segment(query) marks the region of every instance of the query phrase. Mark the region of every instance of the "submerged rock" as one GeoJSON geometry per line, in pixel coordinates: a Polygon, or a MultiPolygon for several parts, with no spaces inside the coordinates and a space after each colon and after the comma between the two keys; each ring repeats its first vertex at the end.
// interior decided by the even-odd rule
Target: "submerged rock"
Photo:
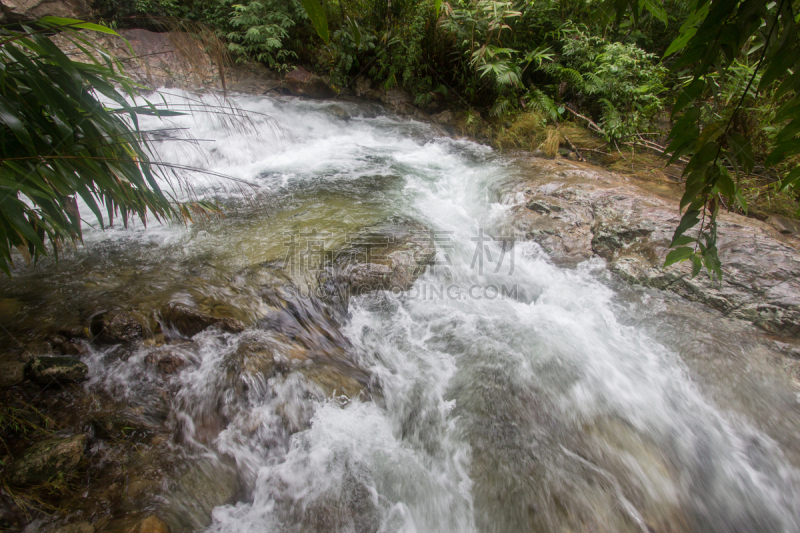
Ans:
{"type": "Polygon", "coordinates": [[[107,344],[117,344],[130,342],[143,337],[143,330],[142,326],[136,318],[129,314],[124,312],[111,312],[103,315],[97,318],[92,322],[91,331],[94,336],[101,342],[107,344]]]}
{"type": "Polygon", "coordinates": [[[320,99],[329,98],[334,96],[334,92],[323,79],[316,75],[307,71],[300,66],[285,75],[284,82],[292,94],[296,96],[303,96],[316,99],[320,99]]]}
{"type": "Polygon", "coordinates": [[[52,383],[62,384],[78,382],[85,380],[88,374],[88,366],[76,358],[67,356],[39,356],[31,359],[26,368],[26,373],[29,378],[37,383],[46,385],[52,383]]]}
{"type": "Polygon", "coordinates": [[[184,305],[176,303],[170,303],[162,308],[160,312],[160,316],[163,323],[171,327],[183,336],[191,337],[204,330],[211,327],[217,327],[226,332],[233,333],[239,333],[245,329],[245,325],[238,320],[228,317],[218,317],[210,315],[184,305]]]}
{"type": "Polygon", "coordinates": [[[349,121],[351,117],[350,113],[348,113],[345,109],[338,105],[334,105],[327,109],[334,116],[345,121],[349,121]]]}
{"type": "Polygon", "coordinates": [[[364,229],[352,238],[349,243],[339,250],[335,251],[318,278],[324,293],[330,296],[338,296],[345,305],[350,295],[358,295],[380,290],[406,291],[434,260],[436,252],[431,230],[418,222],[402,217],[392,217],[381,223],[364,229]]]}
{"type": "Polygon", "coordinates": [[[175,373],[187,365],[188,363],[187,359],[175,351],[169,350],[164,351],[158,351],[148,354],[145,358],[146,363],[155,367],[162,373],[169,375],[175,373]]]}
{"type": "Polygon", "coordinates": [[[236,470],[233,466],[216,460],[204,460],[194,464],[183,473],[177,482],[174,489],[168,497],[168,502],[164,517],[173,529],[180,531],[196,531],[205,529],[210,523],[212,510],[219,506],[234,503],[239,492],[239,482],[236,470]]]}
{"type": "Polygon", "coordinates": [[[6,478],[10,484],[20,486],[40,484],[46,482],[60,474],[67,474],[75,470],[83,458],[87,440],[85,435],[77,435],[69,438],[52,438],[37,443],[27,450],[24,456],[13,461],[9,466],[6,472],[6,478]]]}

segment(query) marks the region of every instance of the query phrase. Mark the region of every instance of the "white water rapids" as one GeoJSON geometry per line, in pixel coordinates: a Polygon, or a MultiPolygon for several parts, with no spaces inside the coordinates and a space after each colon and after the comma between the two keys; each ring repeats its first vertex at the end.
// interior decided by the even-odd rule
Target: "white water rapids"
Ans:
{"type": "MultiPolygon", "coordinates": [[[[800,485],[797,399],[789,383],[762,361],[763,348],[751,326],[736,323],[669,295],[627,287],[613,278],[599,258],[570,269],[559,268],[533,243],[517,243],[503,254],[502,242],[478,240],[507,210],[489,191],[492,183],[526,173],[522,165],[477,144],[439,136],[428,125],[387,115],[373,116],[365,106],[337,103],[353,116],[347,122],[331,113],[331,103],[239,96],[241,107],[270,116],[251,118],[262,135],[222,128],[212,115],[171,119],[169,126],[185,126],[201,141],[199,150],[172,141],[158,147],[164,159],[231,175],[257,186],[266,200],[262,217],[255,206],[240,221],[234,207],[223,222],[196,228],[141,226],[87,234],[87,250],[112,242],[148,247],[136,257],[151,264],[190,262],[232,272],[285,254],[286,230],[343,232],[380,217],[404,214],[435,229],[438,265],[424,274],[410,292],[353,298],[342,331],[349,343],[348,354],[381,391],[373,398],[320,398],[298,373],[249,384],[243,397],[227,390],[225,357],[244,340],[267,334],[256,330],[237,335],[204,332],[195,338],[196,365],[180,373],[170,421],[182,427],[188,460],[231,464],[239,483],[238,502],[212,508],[210,520],[177,496],[162,503],[175,509],[174,527],[215,532],[340,532],[707,531],[800,531],[800,485]],[[228,423],[210,443],[193,438],[209,409],[224,412],[228,423]]],[[[134,400],[146,390],[137,367],[143,355],[115,361],[98,352],[91,364],[93,383],[134,400]]],[[[195,186],[198,194],[239,195],[215,179],[205,178],[195,186]]]]}

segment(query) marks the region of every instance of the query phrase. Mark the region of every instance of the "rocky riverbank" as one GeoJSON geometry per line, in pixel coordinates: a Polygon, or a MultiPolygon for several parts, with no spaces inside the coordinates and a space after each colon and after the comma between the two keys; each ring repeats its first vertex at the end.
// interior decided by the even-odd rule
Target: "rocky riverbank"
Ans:
{"type": "Polygon", "coordinates": [[[249,267],[229,279],[228,291],[247,289],[260,301],[260,313],[253,314],[229,304],[205,307],[184,297],[127,310],[122,302],[108,302],[113,310],[47,318],[39,323],[61,323],[55,328],[28,326],[12,335],[13,346],[2,352],[3,424],[0,433],[5,446],[3,479],[6,487],[0,490],[0,527],[9,530],[43,531],[51,533],[152,533],[194,531],[207,525],[212,508],[237,501],[250,480],[223,460],[213,458],[199,464],[189,460],[187,452],[213,444],[247,407],[253,391],[270,392],[273,378],[301,388],[302,405],[278,397],[282,440],[309,427],[313,403],[333,398],[346,403],[357,396],[366,401],[380,396],[367,371],[361,368],[346,337],[341,333],[339,317],[351,293],[364,294],[385,289],[406,290],[433,259],[434,249],[428,228],[408,218],[391,218],[372,226],[364,227],[350,243],[332,251],[320,268],[319,289],[311,291],[295,286],[281,271],[266,265],[249,267]],[[197,382],[189,376],[202,372],[203,355],[210,343],[222,354],[223,380],[189,404],[184,402],[197,382]],[[122,368],[136,384],[140,400],[115,396],[103,373],[122,368]],[[180,419],[179,412],[193,412],[191,422],[180,419]]]}

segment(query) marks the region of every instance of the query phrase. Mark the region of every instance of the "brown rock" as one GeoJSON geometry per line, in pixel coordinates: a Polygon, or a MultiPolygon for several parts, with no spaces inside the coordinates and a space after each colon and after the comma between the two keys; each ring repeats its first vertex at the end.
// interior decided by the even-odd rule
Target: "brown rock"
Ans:
{"type": "Polygon", "coordinates": [[[414,106],[412,96],[402,88],[396,87],[380,95],[380,100],[390,108],[394,112],[403,115],[413,115],[417,110],[414,106]]]}
{"type": "Polygon", "coordinates": [[[296,96],[303,96],[318,99],[332,98],[335,94],[331,88],[318,76],[309,72],[301,67],[297,67],[297,69],[286,74],[284,78],[284,82],[292,94],[296,96]]]}
{"type": "Polygon", "coordinates": [[[44,483],[59,474],[65,474],[74,470],[84,457],[84,452],[87,440],[85,434],[67,438],[53,438],[38,442],[26,451],[23,457],[14,460],[9,466],[6,472],[6,478],[10,484],[20,486],[44,483]]]}
{"type": "Polygon", "coordinates": [[[245,330],[245,325],[238,320],[228,317],[218,317],[207,314],[182,304],[174,303],[170,303],[162,308],[160,313],[162,324],[172,328],[183,336],[190,337],[210,327],[217,327],[223,331],[231,333],[237,333],[245,330]]]}
{"type": "Polygon", "coordinates": [[[54,16],[58,17],[84,19],[91,16],[91,10],[87,2],[83,0],[1,0],[0,5],[0,23],[27,22],[36,20],[45,16],[54,16]]]}
{"type": "Polygon", "coordinates": [[[187,363],[186,359],[179,354],[172,352],[161,353],[155,352],[147,355],[145,361],[149,364],[157,367],[159,371],[165,374],[172,374],[184,367],[187,363]]]}
{"type": "Polygon", "coordinates": [[[91,337],[89,329],[82,326],[67,326],[59,329],[57,333],[63,337],[67,340],[82,339],[88,339],[91,337]]]}
{"type": "Polygon", "coordinates": [[[91,332],[100,342],[108,344],[117,344],[130,342],[143,336],[143,328],[136,318],[125,312],[111,312],[103,315],[95,319],[92,324],[91,332]]]}
{"type": "Polygon", "coordinates": [[[434,123],[447,126],[453,126],[455,123],[455,119],[451,111],[446,110],[442,112],[431,116],[431,119],[434,123]]]}
{"type": "Polygon", "coordinates": [[[0,363],[0,389],[11,387],[20,383],[25,379],[25,364],[18,361],[4,361],[0,363]]]}

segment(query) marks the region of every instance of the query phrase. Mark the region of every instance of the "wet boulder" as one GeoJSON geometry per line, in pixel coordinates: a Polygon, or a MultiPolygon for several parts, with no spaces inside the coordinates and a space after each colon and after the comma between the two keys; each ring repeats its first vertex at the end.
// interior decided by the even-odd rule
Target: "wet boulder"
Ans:
{"type": "Polygon", "coordinates": [[[131,413],[123,411],[103,415],[92,418],[92,426],[99,437],[107,439],[132,438],[141,438],[146,436],[150,431],[154,429],[152,425],[145,422],[131,413]]]}
{"type": "Polygon", "coordinates": [[[348,113],[342,106],[334,105],[328,108],[328,112],[332,115],[340,119],[345,121],[349,121],[351,117],[350,113],[348,113]]]}
{"type": "Polygon", "coordinates": [[[138,320],[130,314],[123,312],[110,312],[102,315],[93,320],[91,327],[91,332],[96,339],[102,343],[107,344],[117,344],[130,342],[143,337],[143,330],[142,326],[138,320]]]}
{"type": "Polygon", "coordinates": [[[20,486],[33,485],[46,482],[60,474],[67,474],[75,470],[83,459],[87,440],[85,435],[77,435],[69,438],[53,438],[38,442],[28,449],[22,457],[14,460],[9,466],[6,472],[6,478],[10,484],[20,486]]]}
{"type": "Polygon", "coordinates": [[[394,112],[401,115],[413,115],[417,110],[413,104],[413,98],[408,92],[401,88],[396,87],[381,94],[380,99],[386,106],[394,112]]]}
{"type": "Polygon", "coordinates": [[[76,358],[68,356],[38,356],[31,359],[26,366],[26,375],[33,381],[40,384],[47,385],[51,383],[63,384],[79,382],[85,380],[88,374],[88,366],[76,358]]]}
{"type": "Polygon", "coordinates": [[[0,389],[9,388],[22,382],[25,377],[25,372],[26,364],[21,362],[12,360],[10,361],[4,361],[0,362],[0,389]]]}
{"type": "Polygon", "coordinates": [[[447,126],[455,126],[455,118],[452,112],[448,110],[446,110],[431,116],[431,120],[436,124],[447,126]]]}
{"type": "Polygon", "coordinates": [[[80,356],[88,354],[88,349],[82,340],[75,338],[68,338],[60,334],[52,335],[49,340],[51,345],[62,353],[66,355],[80,356]]]}
{"type": "Polygon", "coordinates": [[[800,336],[800,242],[795,235],[768,223],[734,214],[722,213],[718,221],[718,248],[723,270],[723,280],[712,280],[705,271],[693,278],[688,262],[663,268],[673,233],[680,220],[678,205],[681,191],[666,184],[650,184],[584,165],[537,159],[531,162],[531,172],[527,178],[498,184],[496,192],[497,200],[509,206],[505,217],[494,230],[499,234],[510,234],[518,240],[532,240],[538,243],[557,264],[573,265],[597,255],[607,261],[609,269],[628,282],[674,292],[686,299],[704,304],[728,316],[749,321],[772,333],[800,336]]]}
{"type": "Polygon", "coordinates": [[[431,230],[418,222],[402,217],[391,217],[381,223],[364,229],[350,239],[349,243],[333,253],[318,278],[324,294],[339,297],[345,304],[349,296],[381,290],[404,291],[409,289],[417,279],[434,260],[436,252],[431,230]]]}
{"type": "Polygon", "coordinates": [[[298,67],[285,75],[284,82],[293,96],[303,96],[316,99],[322,99],[334,97],[335,93],[323,79],[301,67],[298,67]]]}
{"type": "Polygon", "coordinates": [[[210,327],[216,327],[226,332],[233,333],[238,333],[244,331],[245,325],[240,321],[236,319],[228,317],[220,317],[211,315],[179,303],[171,303],[161,308],[160,315],[162,323],[168,327],[173,329],[185,337],[191,337],[210,327]]]}

